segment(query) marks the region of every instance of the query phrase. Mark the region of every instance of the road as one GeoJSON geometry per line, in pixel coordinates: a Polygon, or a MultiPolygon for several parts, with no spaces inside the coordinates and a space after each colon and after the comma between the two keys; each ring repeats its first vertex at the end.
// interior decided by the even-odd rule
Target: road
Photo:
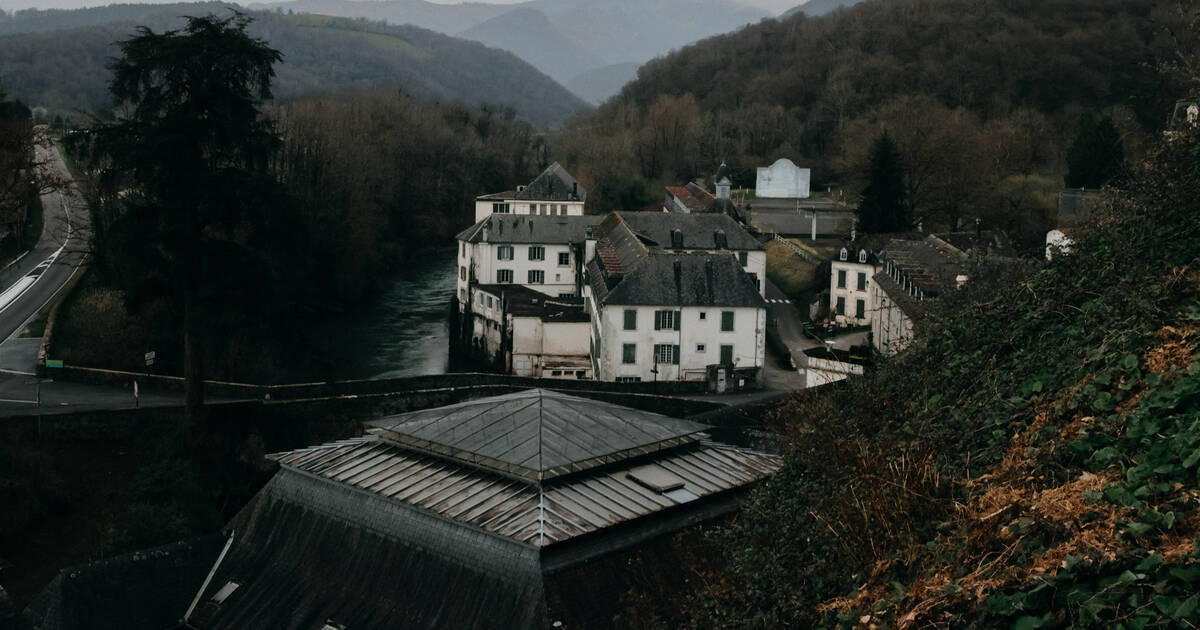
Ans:
{"type": "Polygon", "coordinates": [[[50,145],[37,147],[37,158],[50,175],[64,182],[63,186],[42,196],[44,222],[42,233],[36,246],[28,253],[0,273],[0,339],[9,340],[21,331],[22,327],[50,301],[76,270],[85,257],[89,231],[89,218],[84,201],[74,184],[56,147],[50,145]]]}

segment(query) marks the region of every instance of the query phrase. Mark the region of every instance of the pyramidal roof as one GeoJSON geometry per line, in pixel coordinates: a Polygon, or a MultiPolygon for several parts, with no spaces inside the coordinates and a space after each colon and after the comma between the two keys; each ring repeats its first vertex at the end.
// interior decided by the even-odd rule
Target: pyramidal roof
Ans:
{"type": "Polygon", "coordinates": [[[370,422],[382,440],[454,460],[524,481],[540,482],[571,473],[705,439],[704,425],[608,403],[540,389],[533,389],[511,394],[471,401],[434,409],[412,412],[370,422]]]}
{"type": "Polygon", "coordinates": [[[522,200],[547,201],[586,201],[586,191],[558,162],[554,162],[527,186],[516,194],[515,199],[522,200]]]}

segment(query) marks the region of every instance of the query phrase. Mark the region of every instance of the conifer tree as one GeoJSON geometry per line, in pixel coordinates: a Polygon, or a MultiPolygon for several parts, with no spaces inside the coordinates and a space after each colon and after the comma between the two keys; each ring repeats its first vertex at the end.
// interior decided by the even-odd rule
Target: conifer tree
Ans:
{"type": "Polygon", "coordinates": [[[905,174],[903,162],[897,146],[886,131],[874,141],[871,151],[869,167],[869,183],[865,189],[858,210],[860,231],[867,233],[880,233],[904,231],[910,228],[911,220],[905,185],[905,174]]]}
{"type": "Polygon", "coordinates": [[[1074,188],[1098,188],[1109,182],[1121,169],[1124,159],[1123,143],[1112,119],[1107,117],[1095,122],[1088,116],[1081,120],[1079,133],[1067,154],[1068,172],[1064,179],[1066,186],[1074,188]]]}

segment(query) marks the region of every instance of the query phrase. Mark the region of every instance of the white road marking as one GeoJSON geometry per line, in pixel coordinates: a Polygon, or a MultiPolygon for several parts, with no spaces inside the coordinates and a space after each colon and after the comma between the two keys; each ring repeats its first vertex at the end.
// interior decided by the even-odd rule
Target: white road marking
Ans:
{"type": "Polygon", "coordinates": [[[0,399],[0,403],[11,403],[32,404],[36,404],[39,402],[35,400],[6,399],[0,399]]]}

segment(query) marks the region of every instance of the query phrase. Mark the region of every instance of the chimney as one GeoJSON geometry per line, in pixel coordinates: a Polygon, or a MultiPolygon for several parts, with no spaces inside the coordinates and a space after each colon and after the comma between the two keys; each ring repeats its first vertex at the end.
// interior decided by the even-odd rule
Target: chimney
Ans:
{"type": "Polygon", "coordinates": [[[677,293],[681,294],[682,290],[682,267],[681,262],[678,258],[673,262],[674,272],[674,277],[677,293]]]}
{"type": "Polygon", "coordinates": [[[484,242],[488,242],[491,223],[491,221],[489,218],[484,224],[482,231],[482,235],[481,240],[484,242]]]}
{"type": "Polygon", "coordinates": [[[576,182],[572,182],[572,193],[577,200],[578,196],[578,183],[576,182]]]}

